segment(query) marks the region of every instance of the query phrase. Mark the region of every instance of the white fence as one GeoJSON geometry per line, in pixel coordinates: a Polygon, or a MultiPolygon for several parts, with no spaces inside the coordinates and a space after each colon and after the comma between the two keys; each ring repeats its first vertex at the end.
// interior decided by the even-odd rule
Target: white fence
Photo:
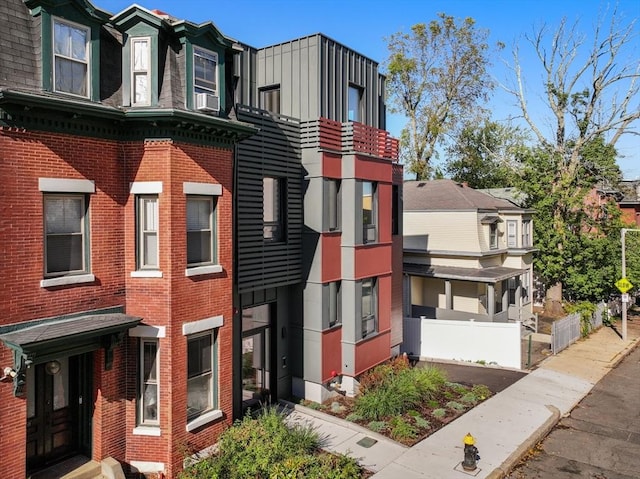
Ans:
{"type": "Polygon", "coordinates": [[[417,318],[404,318],[404,335],[403,352],[423,358],[469,361],[473,362],[494,363],[504,367],[508,367],[522,369],[521,330],[521,322],[509,323],[501,323],[470,321],[440,320],[417,318]]]}
{"type": "MultiPolygon", "coordinates": [[[[580,338],[582,333],[581,315],[578,313],[573,313],[565,317],[552,323],[551,342],[552,351],[554,355],[558,353],[572,344],[580,338]]],[[[597,305],[596,309],[589,322],[587,334],[603,325],[603,317],[606,313],[607,306],[603,301],[597,305]]]]}

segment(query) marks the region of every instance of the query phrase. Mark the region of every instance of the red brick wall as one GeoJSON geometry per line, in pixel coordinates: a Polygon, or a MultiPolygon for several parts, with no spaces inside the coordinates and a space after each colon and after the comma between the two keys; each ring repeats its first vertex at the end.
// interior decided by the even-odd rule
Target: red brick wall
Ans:
{"type": "Polygon", "coordinates": [[[0,290],[0,325],[35,319],[120,305],[125,303],[123,260],[123,225],[121,212],[125,196],[117,142],[48,133],[16,131],[0,127],[0,177],[2,181],[2,196],[0,236],[3,247],[3,260],[0,267],[3,286],[0,290]],[[43,196],[38,187],[39,177],[95,180],[96,193],[89,196],[90,222],[91,268],[96,277],[96,283],[54,288],[40,288],[40,282],[43,278],[43,196]]]}
{"type": "MultiPolygon", "coordinates": [[[[0,474],[3,479],[23,479],[26,475],[26,397],[16,398],[13,393],[13,382],[0,383],[0,451],[4,451],[0,464],[0,474]]],[[[11,351],[0,343],[0,377],[4,367],[13,365],[13,355],[11,351]]]]}
{"type": "MultiPolygon", "coordinates": [[[[231,148],[218,148],[177,143],[167,140],[145,142],[119,142],[66,135],[0,129],[0,185],[3,200],[0,204],[0,234],[6,259],[0,263],[3,285],[0,289],[0,325],[126,304],[126,312],[143,318],[144,324],[166,327],[166,337],[160,339],[160,405],[161,437],[135,436],[138,341],[129,337],[115,351],[112,370],[104,372],[104,354],[102,349],[95,354],[94,377],[93,457],[98,460],[108,456],[127,462],[133,460],[165,463],[168,477],[173,477],[181,467],[185,451],[198,451],[213,444],[220,432],[230,424],[232,412],[232,173],[233,152],[231,148]],[[43,242],[42,193],[38,189],[39,177],[95,180],[97,193],[90,195],[91,272],[97,277],[95,283],[44,289],[39,286],[43,275],[43,242]],[[218,332],[218,406],[224,413],[224,418],[195,432],[186,433],[186,338],[182,334],[182,324],[222,314],[225,324],[218,332]],[[222,184],[223,194],[217,199],[218,257],[223,273],[186,278],[186,199],[182,189],[184,181],[222,184]],[[159,196],[160,228],[159,237],[161,278],[132,278],[129,273],[135,270],[135,197],[129,194],[129,184],[135,181],[163,181],[163,192],[159,196]]],[[[24,477],[26,401],[13,398],[11,384],[0,387],[0,445],[12,451],[11,460],[18,467],[16,477],[24,477]]],[[[0,360],[9,353],[0,347],[0,360]]],[[[10,358],[0,364],[11,364],[10,358]]]]}

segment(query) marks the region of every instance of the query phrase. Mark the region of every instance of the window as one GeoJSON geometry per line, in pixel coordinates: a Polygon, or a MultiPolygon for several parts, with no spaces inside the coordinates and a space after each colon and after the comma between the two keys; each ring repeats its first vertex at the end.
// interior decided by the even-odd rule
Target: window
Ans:
{"type": "Polygon", "coordinates": [[[361,337],[365,338],[373,333],[377,332],[377,304],[376,281],[373,277],[362,281],[361,286],[361,337]]]}
{"type": "Polygon", "coordinates": [[[392,185],[392,235],[400,235],[400,219],[401,215],[400,206],[400,190],[398,185],[392,185]]]}
{"type": "Polygon", "coordinates": [[[517,222],[514,220],[507,220],[507,246],[511,248],[517,247],[517,222]]]}
{"type": "Polygon", "coordinates": [[[261,89],[259,93],[260,108],[276,114],[280,114],[280,88],[279,86],[273,87],[261,89]]]}
{"type": "Polygon", "coordinates": [[[490,245],[490,249],[497,249],[498,247],[498,226],[496,222],[489,224],[489,233],[490,245]]]}
{"type": "Polygon", "coordinates": [[[330,328],[342,323],[341,312],[341,281],[337,281],[322,285],[327,295],[326,299],[328,307],[328,319],[326,325],[330,328]]]}
{"type": "Polygon", "coordinates": [[[529,247],[532,245],[531,238],[531,220],[522,220],[522,247],[529,247]]]}
{"type": "Polygon", "coordinates": [[[187,199],[187,263],[188,267],[212,264],[217,260],[214,246],[215,242],[215,220],[214,197],[208,196],[189,196],[187,199]]]}
{"type": "Polygon", "coordinates": [[[341,229],[341,217],[340,210],[341,206],[340,201],[340,180],[332,179],[324,178],[324,218],[325,222],[323,228],[326,231],[335,231],[341,229]]]}
{"type": "Polygon", "coordinates": [[[138,196],[137,201],[137,269],[157,269],[159,264],[158,259],[158,196],[138,196]]]}
{"type": "Polygon", "coordinates": [[[263,180],[263,237],[265,241],[278,242],[284,240],[284,203],[282,199],[284,189],[283,186],[284,180],[280,178],[266,177],[263,180]]]}
{"type": "Polygon", "coordinates": [[[503,311],[503,293],[508,286],[507,280],[502,281],[495,284],[494,288],[495,310],[494,308],[495,313],[499,313],[503,311]]]}
{"type": "Polygon", "coordinates": [[[188,419],[194,418],[204,413],[217,407],[214,386],[214,373],[215,365],[214,346],[215,344],[212,332],[207,332],[203,334],[188,337],[187,342],[188,368],[187,391],[187,413],[188,419]]]}
{"type": "Polygon", "coordinates": [[[376,184],[371,182],[363,181],[362,184],[362,210],[363,232],[363,243],[371,243],[377,241],[377,232],[376,228],[377,218],[377,205],[376,184]]]}
{"type": "Polygon", "coordinates": [[[131,42],[131,93],[132,105],[150,105],[150,38],[133,38],[131,42]]]}
{"type": "Polygon", "coordinates": [[[218,57],[216,53],[207,51],[200,48],[194,47],[194,93],[209,93],[217,96],[217,71],[218,57]]]}
{"type": "Polygon", "coordinates": [[[529,303],[531,300],[530,293],[531,295],[531,286],[530,274],[531,273],[527,272],[521,275],[521,296],[524,303],[529,303]]]}
{"type": "Polygon", "coordinates": [[[54,19],[53,23],[54,75],[54,91],[68,93],[85,97],[89,97],[89,46],[90,30],[85,27],[58,19],[54,19]]]}
{"type": "Polygon", "coordinates": [[[348,91],[348,115],[347,117],[349,121],[360,122],[362,121],[362,89],[356,86],[350,85],[348,91]]]}
{"type": "Polygon", "coordinates": [[[511,307],[516,305],[516,294],[517,290],[518,282],[516,277],[512,277],[507,280],[508,284],[508,303],[511,307]]]}
{"type": "Polygon", "coordinates": [[[71,274],[83,273],[88,271],[88,256],[85,249],[88,243],[87,232],[87,212],[85,195],[62,195],[44,195],[45,263],[45,276],[60,276],[71,274]]]}
{"type": "Polygon", "coordinates": [[[159,401],[158,378],[158,370],[159,356],[158,339],[140,339],[140,363],[138,425],[159,425],[159,401]]]}

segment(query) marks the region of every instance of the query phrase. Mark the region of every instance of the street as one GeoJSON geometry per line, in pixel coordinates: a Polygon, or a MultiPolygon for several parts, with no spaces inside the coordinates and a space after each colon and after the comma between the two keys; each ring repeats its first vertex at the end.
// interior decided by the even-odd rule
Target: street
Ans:
{"type": "MultiPolygon", "coordinates": [[[[572,479],[579,478],[602,479],[637,479],[640,475],[640,347],[636,348],[599,382],[588,396],[583,399],[552,431],[507,477],[511,479],[572,479]]],[[[640,320],[629,323],[632,328],[640,328],[640,320]]]]}

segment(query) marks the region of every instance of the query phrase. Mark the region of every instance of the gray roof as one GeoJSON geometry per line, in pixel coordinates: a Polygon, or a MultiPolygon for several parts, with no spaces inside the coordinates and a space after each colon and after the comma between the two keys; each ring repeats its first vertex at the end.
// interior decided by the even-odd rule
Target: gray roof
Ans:
{"type": "Polygon", "coordinates": [[[527,271],[527,269],[523,269],[509,268],[500,266],[480,268],[470,268],[427,265],[410,263],[403,263],[403,272],[411,275],[453,280],[470,281],[493,284],[509,278],[517,276],[527,271]]]}
{"type": "Polygon", "coordinates": [[[619,183],[618,187],[624,196],[620,202],[624,204],[633,204],[640,203],[640,180],[623,180],[619,183]]]}
{"type": "Polygon", "coordinates": [[[403,187],[403,194],[404,210],[410,211],[447,210],[481,210],[485,211],[496,210],[522,210],[509,201],[495,197],[460,183],[447,179],[426,181],[405,181],[403,187]]]}

